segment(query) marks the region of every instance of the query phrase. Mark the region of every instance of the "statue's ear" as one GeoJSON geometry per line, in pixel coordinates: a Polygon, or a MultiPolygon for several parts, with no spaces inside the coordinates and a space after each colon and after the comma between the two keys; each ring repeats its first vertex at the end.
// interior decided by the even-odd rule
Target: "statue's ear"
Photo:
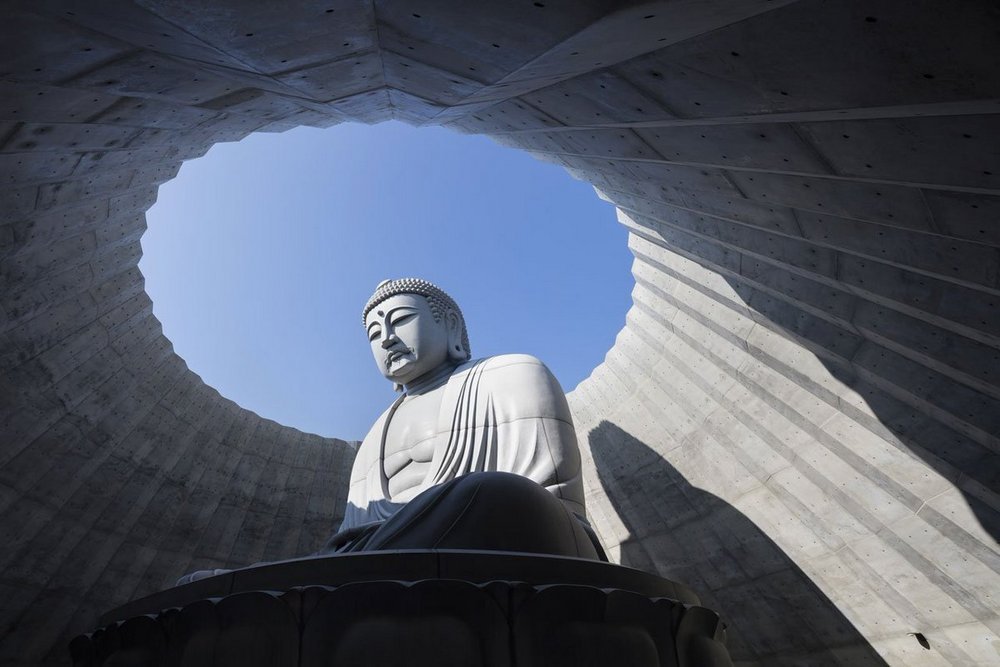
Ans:
{"type": "Polygon", "coordinates": [[[469,352],[465,348],[463,342],[461,317],[452,309],[448,309],[445,315],[445,322],[447,330],[449,355],[451,359],[459,361],[466,361],[469,357],[469,352]]]}

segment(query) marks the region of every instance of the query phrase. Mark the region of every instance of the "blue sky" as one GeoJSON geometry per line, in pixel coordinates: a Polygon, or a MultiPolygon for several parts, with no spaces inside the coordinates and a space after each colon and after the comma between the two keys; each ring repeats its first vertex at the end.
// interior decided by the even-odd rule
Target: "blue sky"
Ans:
{"type": "Polygon", "coordinates": [[[613,207],[597,198],[590,185],[573,179],[563,169],[480,137],[392,122],[373,126],[350,124],[326,129],[302,128],[279,134],[254,134],[239,142],[215,145],[205,157],[184,164],[177,177],[161,186],[158,201],[148,213],[140,266],[164,332],[192,370],[227,397],[265,417],[312,433],[359,440],[396,394],[374,367],[359,312],[379,280],[413,275],[431,280],[450,293],[464,310],[474,357],[514,352],[531,353],[545,361],[568,393],[601,361],[623,325],[632,286],[626,231],[616,221],[613,207]]]}

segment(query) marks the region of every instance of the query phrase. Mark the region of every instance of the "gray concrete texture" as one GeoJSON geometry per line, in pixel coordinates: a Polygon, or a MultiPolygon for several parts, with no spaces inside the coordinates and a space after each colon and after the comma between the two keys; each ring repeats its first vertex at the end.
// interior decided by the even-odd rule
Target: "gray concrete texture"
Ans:
{"type": "Polygon", "coordinates": [[[145,212],[183,161],[252,132],[394,119],[485,135],[565,167],[618,207],[634,253],[634,305],[608,358],[570,395],[587,466],[589,511],[614,558],[686,583],[726,617],[736,661],[776,664],[994,664],[1000,657],[1000,496],[1000,277],[1000,70],[997,65],[1000,10],[993,1],[685,0],[650,3],[560,0],[537,3],[198,1],[4,2],[0,34],[0,393],[0,507],[4,541],[0,587],[0,663],[64,662],[66,638],[91,626],[100,611],[163,587],[184,571],[298,555],[316,547],[342,514],[351,444],[304,434],[240,409],[193,375],[163,336],[137,268],[145,212]]]}

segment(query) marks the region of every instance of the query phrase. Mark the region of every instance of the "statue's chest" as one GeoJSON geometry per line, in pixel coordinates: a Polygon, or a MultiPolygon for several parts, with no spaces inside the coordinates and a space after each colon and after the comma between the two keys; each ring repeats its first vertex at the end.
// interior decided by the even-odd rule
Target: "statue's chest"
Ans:
{"type": "Polygon", "coordinates": [[[430,461],[433,451],[438,428],[439,413],[443,392],[443,388],[418,396],[411,396],[404,400],[393,415],[386,430],[385,453],[386,459],[399,457],[417,461],[430,461]]]}

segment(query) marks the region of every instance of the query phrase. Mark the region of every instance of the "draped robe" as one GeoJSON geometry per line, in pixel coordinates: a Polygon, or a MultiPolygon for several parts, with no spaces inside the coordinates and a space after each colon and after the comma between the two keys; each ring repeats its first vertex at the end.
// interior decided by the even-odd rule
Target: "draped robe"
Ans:
{"type": "MultiPolygon", "coordinates": [[[[470,361],[458,366],[444,385],[432,390],[443,392],[434,439],[434,453],[426,475],[418,490],[423,491],[469,473],[491,471],[514,473],[535,481],[564,503],[569,511],[586,522],[578,445],[565,395],[551,372],[537,359],[528,355],[511,354],[470,361]]],[[[390,499],[382,459],[382,441],[396,403],[376,421],[360,447],[352,471],[346,512],[341,532],[388,519],[405,504],[390,499]]]]}

